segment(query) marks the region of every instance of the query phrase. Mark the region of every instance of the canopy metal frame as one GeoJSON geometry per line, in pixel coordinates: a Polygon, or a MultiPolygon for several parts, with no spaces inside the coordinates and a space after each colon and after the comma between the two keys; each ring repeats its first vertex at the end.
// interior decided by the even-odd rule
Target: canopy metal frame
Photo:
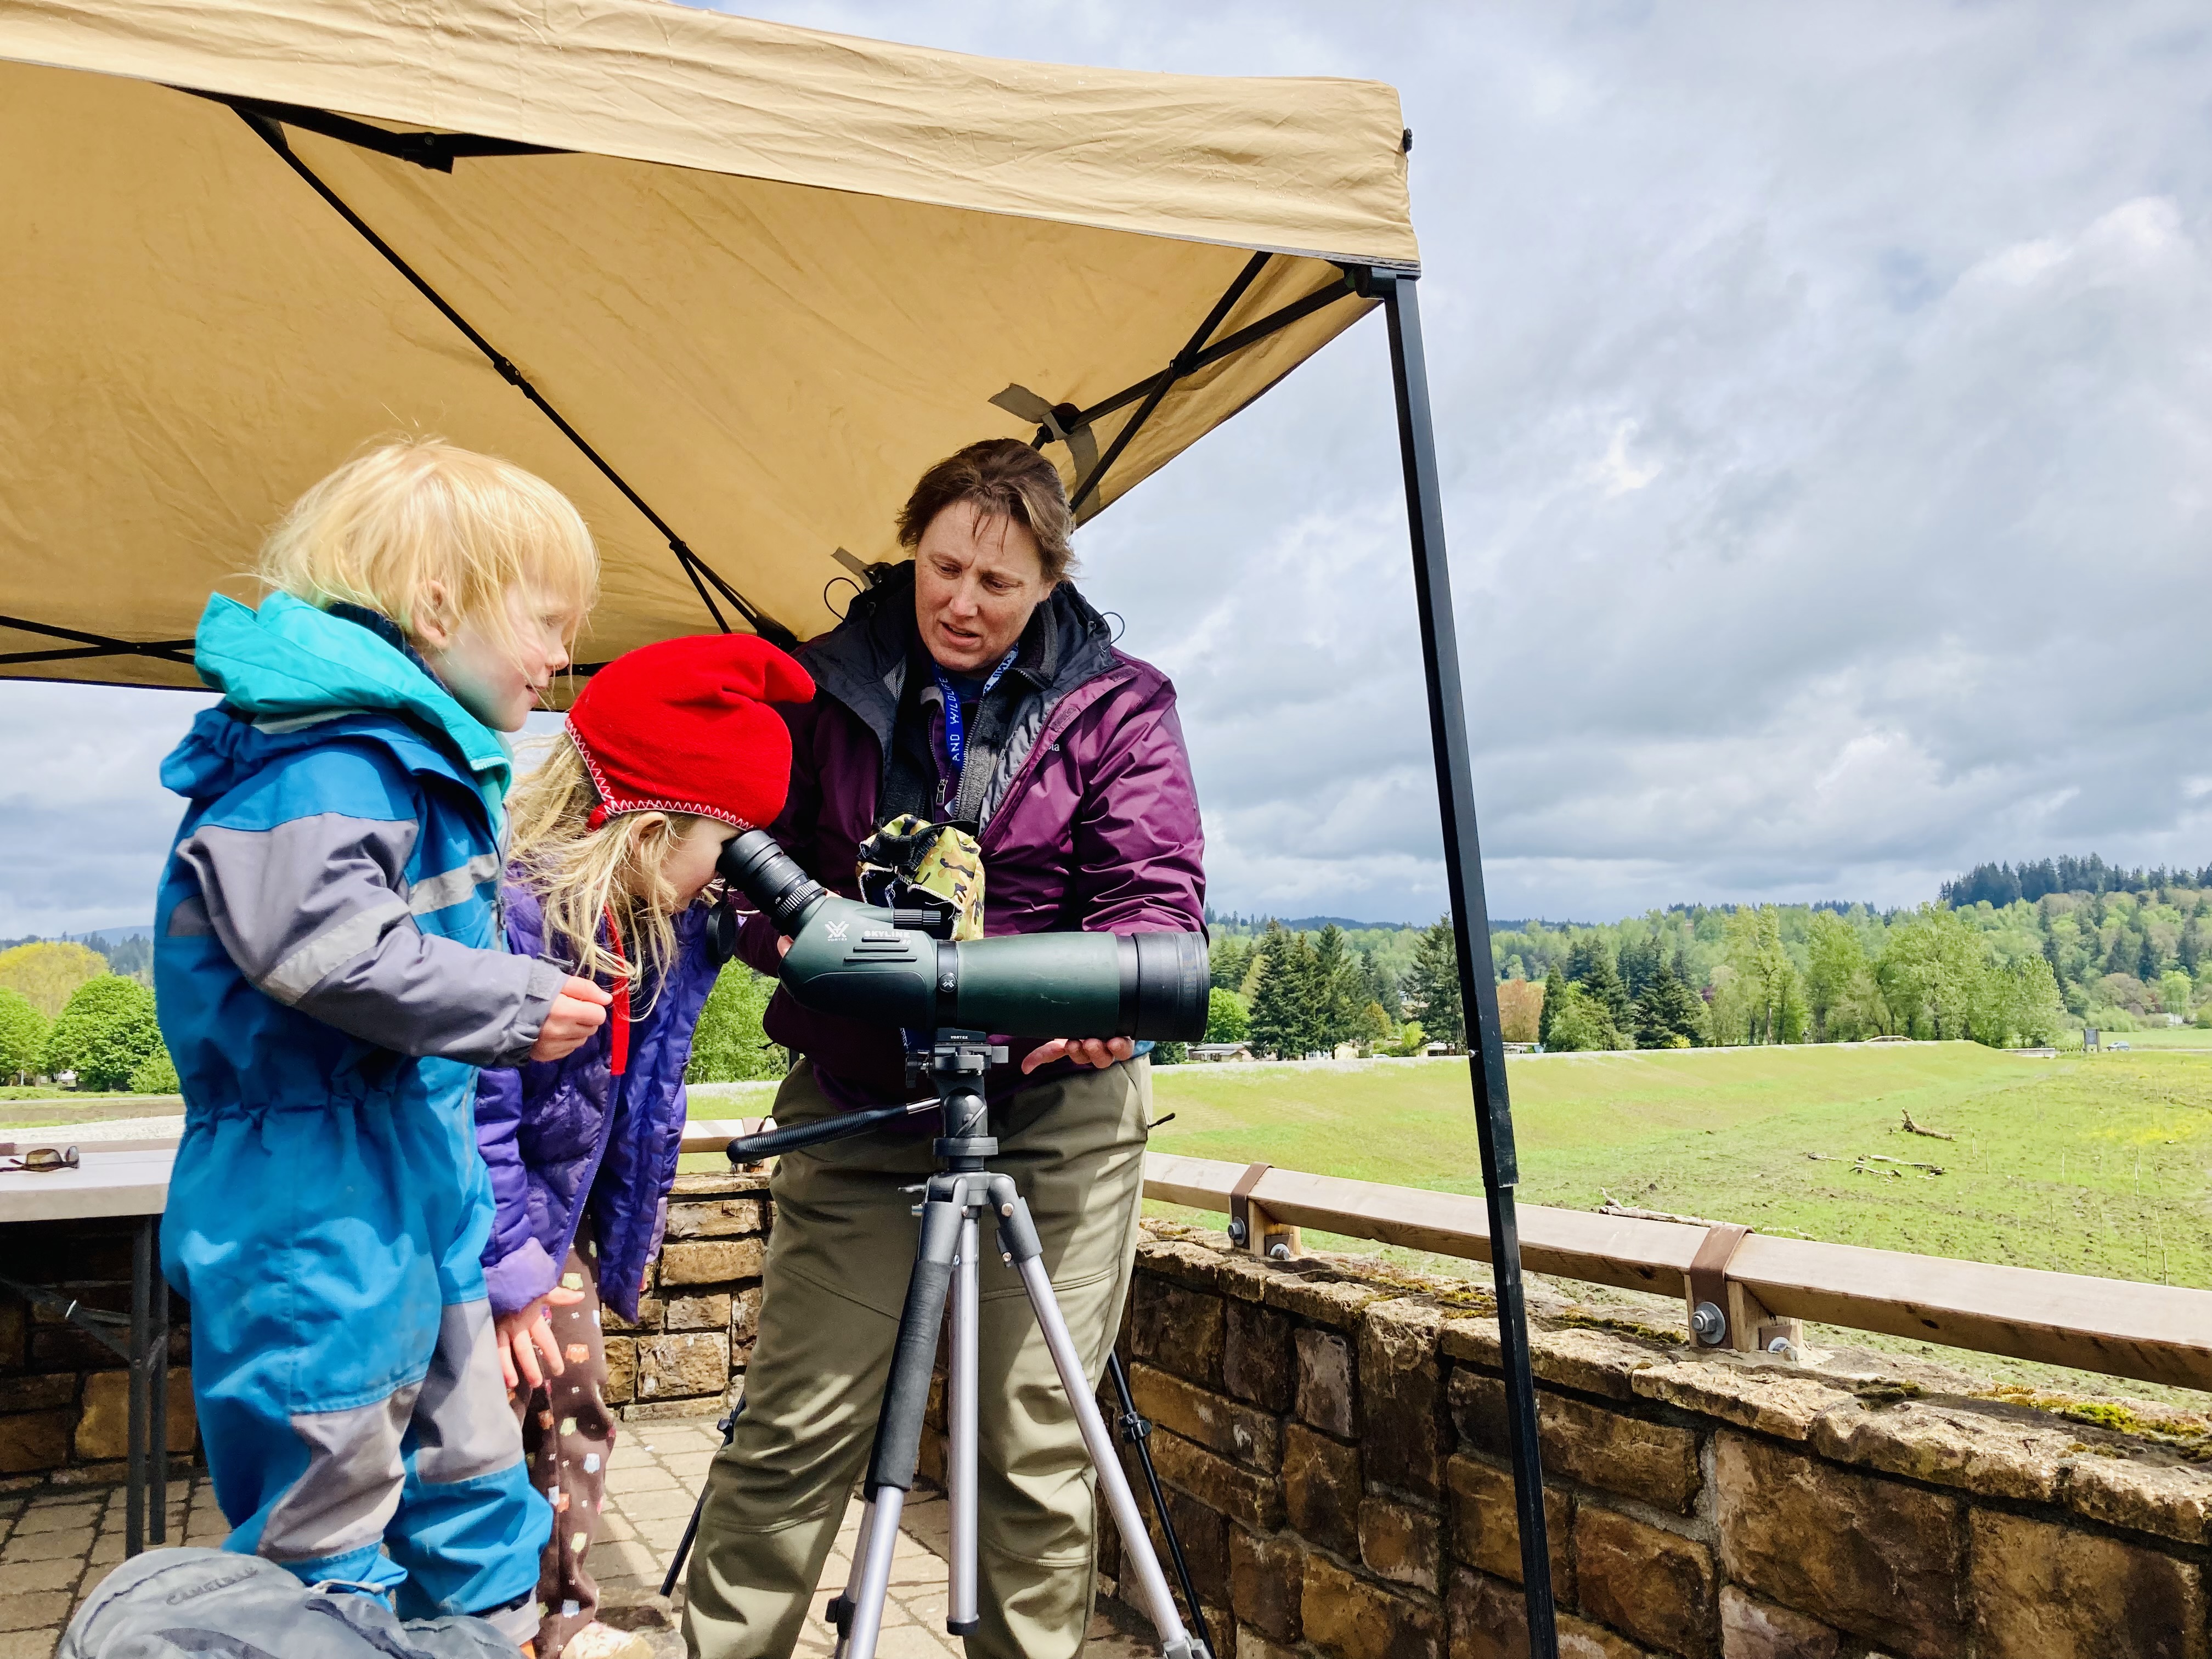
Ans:
{"type": "Polygon", "coordinates": [[[1376,268],[1364,274],[1360,286],[1382,301],[1386,313],[1431,732],[1461,994],[1471,1036],[1470,1073],[1486,1205],[1529,1647],[1533,1659],[1557,1659],[1558,1644],[1516,1212],[1517,1164],[1474,804],[1474,784],[1443,525],[1442,498],[1415,273],[1376,268]]]}
{"type": "MultiPolygon", "coordinates": [[[[1490,939],[1435,440],[1415,271],[1389,265],[1340,265],[1343,276],[1217,340],[1212,337],[1273,255],[1256,251],[1168,366],[1086,408],[1060,404],[1031,441],[1070,443],[1099,421],[1135,402],[1139,406],[1093,465],[1080,470],[1070,504],[1079,511],[1179,381],[1350,295],[1379,301],[1386,315],[1425,680],[1461,994],[1471,1037],[1469,1067],[1488,1221],[1531,1659],[1557,1659],[1557,1635],[1516,1205],[1518,1170],[1490,939]]],[[[708,565],[541,392],[295,153],[283,133],[290,125],[448,173],[456,159],[559,153],[541,147],[457,134],[397,132],[320,110],[222,97],[306,183],[459,331],[663,536],[718,629],[731,631],[717,592],[757,631],[781,646],[797,643],[792,631],[763,612],[708,565]]],[[[3,616],[0,627],[74,641],[74,647],[0,655],[0,666],[129,653],[190,662],[191,641],[130,641],[3,616]]]]}

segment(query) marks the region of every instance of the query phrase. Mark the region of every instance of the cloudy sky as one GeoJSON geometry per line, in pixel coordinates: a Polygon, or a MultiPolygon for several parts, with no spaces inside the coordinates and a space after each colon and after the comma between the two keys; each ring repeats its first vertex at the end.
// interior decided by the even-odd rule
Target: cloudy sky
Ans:
{"type": "MultiPolygon", "coordinates": [[[[1492,915],[1605,919],[1676,901],[1845,897],[1905,903],[1978,860],[2094,850],[2128,862],[2212,862],[2212,720],[2205,648],[2212,603],[2212,22],[2201,5],[1509,5],[798,3],[741,8],[787,21],[1004,56],[1205,73],[1357,75],[1394,82],[1415,131],[1413,197],[1492,915]]],[[[1175,675],[1206,805],[1212,898],[1222,908],[1425,920],[1442,907],[1442,884],[1383,337],[1373,318],[1084,532],[1085,590],[1129,620],[1125,645],[1175,675]]],[[[195,701],[173,694],[0,684],[0,936],[143,922],[175,805],[151,780],[195,701]]]]}

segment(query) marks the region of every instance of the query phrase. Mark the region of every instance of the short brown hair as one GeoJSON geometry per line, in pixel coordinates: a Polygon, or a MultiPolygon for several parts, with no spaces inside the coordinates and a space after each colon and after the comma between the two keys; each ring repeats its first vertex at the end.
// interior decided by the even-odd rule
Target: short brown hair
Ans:
{"type": "Polygon", "coordinates": [[[897,518],[898,542],[906,548],[915,549],[928,525],[945,509],[961,501],[973,502],[981,514],[1007,519],[1028,529],[1037,544],[1044,579],[1055,584],[1067,574],[1074,561],[1071,542],[1073,523],[1062,481],[1054,465],[1037,450],[1018,439],[999,438],[974,442],[926,470],[897,518]]]}

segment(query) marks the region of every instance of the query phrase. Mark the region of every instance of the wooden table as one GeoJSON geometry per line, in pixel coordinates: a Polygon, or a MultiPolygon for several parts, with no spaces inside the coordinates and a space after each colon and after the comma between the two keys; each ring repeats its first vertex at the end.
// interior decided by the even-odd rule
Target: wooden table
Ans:
{"type": "MultiPolygon", "coordinates": [[[[0,1224],[123,1218],[134,1219],[131,1311],[128,1317],[88,1307],[61,1291],[22,1283],[0,1273],[0,1283],[38,1304],[53,1309],[123,1358],[130,1371],[125,1551],[134,1556],[150,1541],[166,1542],[167,1401],[168,1285],[160,1269],[156,1241],[174,1155],[174,1143],[108,1150],[96,1142],[82,1144],[78,1167],[44,1172],[0,1170],[0,1224]],[[128,1337],[118,1341],[116,1332],[125,1327],[128,1337]]],[[[65,1137],[17,1129],[20,1148],[70,1144],[65,1137]]]]}

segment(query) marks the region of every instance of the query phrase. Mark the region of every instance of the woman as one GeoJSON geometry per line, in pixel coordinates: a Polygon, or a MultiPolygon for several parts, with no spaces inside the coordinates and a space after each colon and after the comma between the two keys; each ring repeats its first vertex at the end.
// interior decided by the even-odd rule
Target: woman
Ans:
{"type": "MultiPolygon", "coordinates": [[[[1115,651],[1104,621],[1067,583],[1072,520],[1057,471],[1028,445],[1006,439],[972,445],[925,472],[899,517],[899,538],[915,557],[857,599],[843,623],[800,653],[818,693],[794,712],[792,792],[773,832],[796,860],[831,890],[855,897],[859,842],[902,812],[975,825],[986,866],[986,933],[1198,931],[1203,925],[1202,836],[1171,684],[1154,668],[1115,651]]],[[[872,1134],[784,1157],[772,1182],[776,1207],[761,1323],[734,1440],[714,1462],[689,1585],[686,1640],[702,1659],[789,1654],[797,1640],[870,1442],[916,1241],[908,1188],[933,1169],[927,1132],[908,1139],[872,1134]]],[[[1094,1575],[1092,1479],[1075,1424],[1014,1272],[987,1250],[981,1266],[979,1629],[967,1638],[970,1655],[1048,1659],[1076,1654],[1088,1623],[1094,1575]]],[[[1075,1034],[1018,1044],[989,1083],[999,1158],[1031,1205],[1054,1287],[1090,1375],[1098,1376],[1121,1312],[1133,1255],[1150,1099],[1148,1065],[1127,1040],[1075,1034]]],[[[765,1027],[798,1056],[774,1108],[783,1125],[907,1097],[899,1033],[801,1008],[779,990],[765,1027]]],[[[757,917],[742,940],[751,965],[775,973],[779,941],[757,917]]]]}

